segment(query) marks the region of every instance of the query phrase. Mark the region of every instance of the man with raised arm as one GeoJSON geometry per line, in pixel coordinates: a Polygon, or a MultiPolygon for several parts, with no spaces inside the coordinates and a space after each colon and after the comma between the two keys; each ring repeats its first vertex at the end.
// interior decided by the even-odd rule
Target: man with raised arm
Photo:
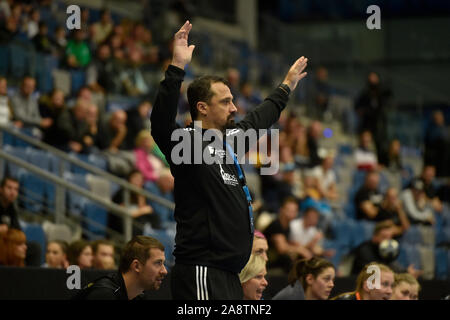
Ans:
{"type": "Polygon", "coordinates": [[[176,124],[177,107],[185,66],[190,63],[195,46],[188,44],[188,37],[193,24],[187,21],[175,35],[173,57],[159,89],[151,116],[151,132],[156,142],[168,161],[175,180],[175,219],[177,224],[174,255],[176,260],[171,272],[172,297],[177,300],[210,300],[242,299],[243,295],[238,274],[246,264],[251,254],[254,228],[250,194],[245,182],[245,177],[235,154],[236,150],[227,142],[249,130],[268,129],[278,120],[281,112],[286,106],[290,93],[304,76],[307,59],[302,57],[295,62],[280,85],[258,106],[249,112],[243,120],[236,124],[233,119],[237,109],[233,103],[233,97],[225,80],[216,76],[203,76],[194,80],[188,87],[187,93],[191,116],[194,123],[183,129],[176,124]],[[202,141],[208,132],[214,131],[214,148],[210,142],[202,141]],[[205,156],[214,156],[214,161],[206,161],[205,156]],[[181,136],[191,138],[178,141],[181,136]]]}

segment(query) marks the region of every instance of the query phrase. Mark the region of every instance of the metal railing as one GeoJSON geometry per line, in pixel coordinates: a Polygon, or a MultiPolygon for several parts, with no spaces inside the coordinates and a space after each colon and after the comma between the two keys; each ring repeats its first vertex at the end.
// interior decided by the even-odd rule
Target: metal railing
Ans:
{"type": "Polygon", "coordinates": [[[62,178],[65,170],[65,162],[70,163],[120,186],[124,192],[124,206],[129,208],[130,198],[130,192],[134,192],[173,210],[175,206],[173,202],[153,194],[143,189],[137,187],[129,183],[129,182],[99,168],[77,159],[54,147],[40,141],[21,132],[17,129],[4,125],[0,125],[0,148],[3,143],[3,133],[5,132],[28,143],[33,146],[51,153],[59,158],[58,175],[53,174],[5,152],[6,151],[0,150],[0,158],[12,163],[44,178],[55,184],[55,223],[63,223],[65,219],[64,215],[66,208],[65,199],[66,189],[73,191],[103,206],[115,214],[124,219],[124,228],[125,240],[128,241],[132,236],[132,227],[133,223],[132,218],[128,212],[124,207],[118,205],[111,202],[110,199],[106,200],[91,193],[90,191],[68,182],[62,178]]]}

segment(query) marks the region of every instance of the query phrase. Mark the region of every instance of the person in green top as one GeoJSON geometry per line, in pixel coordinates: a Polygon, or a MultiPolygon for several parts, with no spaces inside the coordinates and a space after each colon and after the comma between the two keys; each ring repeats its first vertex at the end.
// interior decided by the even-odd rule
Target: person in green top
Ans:
{"type": "Polygon", "coordinates": [[[84,31],[82,29],[78,30],[75,30],[72,39],[68,41],[66,48],[67,63],[69,67],[76,68],[84,68],[90,63],[91,59],[91,54],[89,46],[85,40],[86,36],[84,31]]]}

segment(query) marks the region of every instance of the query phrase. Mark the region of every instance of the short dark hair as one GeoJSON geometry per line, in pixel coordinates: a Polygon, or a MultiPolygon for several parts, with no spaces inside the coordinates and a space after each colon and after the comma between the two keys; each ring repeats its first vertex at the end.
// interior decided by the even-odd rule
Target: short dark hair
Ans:
{"type": "Polygon", "coordinates": [[[165,249],[162,243],[158,240],[154,238],[140,235],[141,236],[136,236],[128,242],[123,250],[119,265],[119,272],[123,273],[127,272],[130,268],[131,263],[136,259],[143,264],[150,258],[150,249],[154,248],[159,249],[162,251],[165,249]]]}
{"type": "Polygon", "coordinates": [[[298,199],[296,197],[292,196],[287,196],[289,197],[284,198],[281,204],[280,208],[284,207],[287,203],[294,203],[298,205],[299,203],[298,199]]]}
{"type": "Polygon", "coordinates": [[[191,117],[193,121],[197,119],[198,114],[197,105],[198,102],[203,101],[208,103],[214,94],[211,90],[211,84],[221,82],[228,86],[228,82],[224,78],[217,76],[210,75],[206,75],[195,79],[189,86],[187,90],[187,95],[190,111],[191,117]]]}
{"type": "Polygon", "coordinates": [[[111,246],[114,248],[114,243],[108,240],[102,239],[98,239],[100,240],[93,241],[91,245],[93,252],[94,256],[96,254],[98,249],[100,245],[104,245],[111,246]]]}
{"type": "Polygon", "coordinates": [[[0,187],[2,187],[2,188],[6,185],[7,181],[13,181],[17,183],[19,183],[19,180],[17,178],[10,176],[5,176],[1,181],[0,187]]]}

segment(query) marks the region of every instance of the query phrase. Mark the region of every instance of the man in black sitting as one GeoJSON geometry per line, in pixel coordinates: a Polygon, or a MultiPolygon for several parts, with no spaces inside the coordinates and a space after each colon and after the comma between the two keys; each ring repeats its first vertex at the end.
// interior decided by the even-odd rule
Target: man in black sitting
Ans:
{"type": "Polygon", "coordinates": [[[78,293],[74,298],[78,300],[126,300],[141,299],[144,291],[149,290],[159,290],[163,280],[168,273],[164,265],[165,259],[164,246],[156,239],[145,236],[136,236],[126,244],[120,262],[118,272],[100,278],[89,284],[78,293]]]}

